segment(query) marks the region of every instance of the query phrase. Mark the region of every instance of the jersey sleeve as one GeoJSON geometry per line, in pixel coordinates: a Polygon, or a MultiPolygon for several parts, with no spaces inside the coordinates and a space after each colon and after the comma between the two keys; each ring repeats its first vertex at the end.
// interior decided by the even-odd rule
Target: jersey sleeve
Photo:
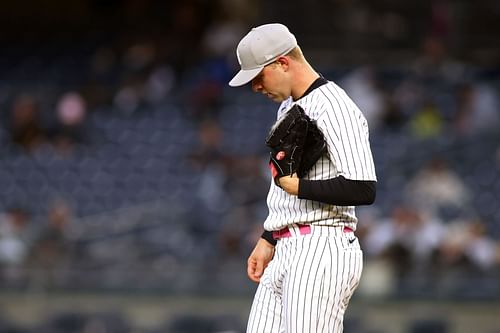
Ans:
{"type": "Polygon", "coordinates": [[[318,127],[323,131],[328,147],[328,151],[330,159],[336,168],[337,176],[343,176],[347,179],[356,180],[377,181],[376,176],[373,158],[370,146],[369,137],[369,130],[367,120],[359,109],[341,88],[330,90],[330,95],[323,105],[324,109],[317,121],[318,127]]]}

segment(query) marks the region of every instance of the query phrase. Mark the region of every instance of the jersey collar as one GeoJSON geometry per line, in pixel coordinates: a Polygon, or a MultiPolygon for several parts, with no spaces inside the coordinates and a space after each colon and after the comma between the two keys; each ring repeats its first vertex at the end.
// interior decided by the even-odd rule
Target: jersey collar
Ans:
{"type": "Polygon", "coordinates": [[[315,89],[329,82],[320,74],[320,77],[315,80],[304,93],[301,97],[296,100],[298,100],[304,97],[314,90],[315,89]]]}

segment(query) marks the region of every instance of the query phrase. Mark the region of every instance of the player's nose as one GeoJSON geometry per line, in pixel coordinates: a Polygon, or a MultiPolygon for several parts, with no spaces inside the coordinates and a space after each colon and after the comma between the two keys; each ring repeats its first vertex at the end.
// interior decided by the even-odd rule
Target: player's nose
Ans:
{"type": "Polygon", "coordinates": [[[258,80],[254,80],[256,79],[252,80],[251,85],[252,83],[252,90],[255,92],[259,92],[261,91],[263,87],[262,88],[262,84],[259,83],[258,80]]]}

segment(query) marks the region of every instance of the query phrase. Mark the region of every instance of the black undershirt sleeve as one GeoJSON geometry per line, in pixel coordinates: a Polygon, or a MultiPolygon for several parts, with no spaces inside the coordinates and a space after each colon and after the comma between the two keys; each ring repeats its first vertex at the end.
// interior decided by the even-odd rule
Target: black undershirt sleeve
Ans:
{"type": "MultiPolygon", "coordinates": [[[[368,205],[374,202],[376,195],[376,181],[370,181],[349,180],[341,176],[326,180],[311,180],[299,179],[299,192],[298,197],[301,199],[308,199],[339,206],[347,206],[368,205]]],[[[273,239],[271,231],[264,231],[261,237],[273,245],[276,245],[277,241],[273,239]]]]}
{"type": "Polygon", "coordinates": [[[350,180],[340,176],[338,177],[326,180],[311,180],[299,179],[299,190],[298,197],[301,199],[307,199],[329,204],[340,206],[349,206],[368,205],[374,202],[376,195],[376,181],[370,181],[350,180]]]}

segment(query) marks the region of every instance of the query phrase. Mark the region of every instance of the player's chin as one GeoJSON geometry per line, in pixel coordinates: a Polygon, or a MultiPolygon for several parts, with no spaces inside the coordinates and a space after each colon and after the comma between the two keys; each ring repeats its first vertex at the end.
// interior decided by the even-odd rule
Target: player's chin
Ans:
{"type": "Polygon", "coordinates": [[[276,102],[280,103],[284,101],[284,99],[279,96],[271,94],[267,94],[266,96],[273,101],[276,102]]]}

